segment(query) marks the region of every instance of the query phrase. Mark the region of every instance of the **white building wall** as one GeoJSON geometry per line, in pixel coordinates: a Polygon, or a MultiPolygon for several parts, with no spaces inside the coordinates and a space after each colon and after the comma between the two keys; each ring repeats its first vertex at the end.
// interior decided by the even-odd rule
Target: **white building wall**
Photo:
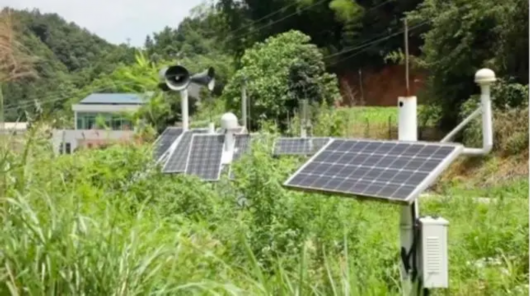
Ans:
{"type": "Polygon", "coordinates": [[[62,143],[70,143],[70,147],[71,153],[79,146],[81,141],[86,140],[131,140],[134,135],[134,131],[128,130],[53,130],[52,143],[54,152],[57,154],[60,152],[60,148],[62,143]]]}

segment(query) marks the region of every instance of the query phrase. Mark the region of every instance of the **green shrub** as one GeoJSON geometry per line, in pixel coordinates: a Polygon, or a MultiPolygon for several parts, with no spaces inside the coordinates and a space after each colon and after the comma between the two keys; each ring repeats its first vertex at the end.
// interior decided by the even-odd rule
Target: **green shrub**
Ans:
{"type": "MultiPolygon", "coordinates": [[[[188,176],[167,176],[152,167],[150,148],[137,146],[111,147],[104,151],[88,150],[76,154],[51,158],[44,147],[34,146],[25,161],[16,153],[6,161],[16,162],[25,170],[24,186],[18,186],[17,171],[6,172],[8,197],[2,196],[0,243],[3,247],[0,256],[0,294],[61,295],[141,295],[152,294],[183,295],[333,295],[399,295],[398,206],[286,190],[281,183],[302,163],[300,158],[273,159],[270,154],[272,134],[265,134],[254,146],[253,151],[234,164],[235,180],[229,183],[226,178],[215,184],[205,183],[188,176]],[[248,199],[244,205],[238,202],[240,196],[248,199]]],[[[528,205],[527,200],[505,196],[500,204],[481,205],[458,198],[421,202],[423,214],[442,214],[450,222],[450,295],[460,295],[472,293],[526,295],[529,291],[524,286],[528,273],[528,205]],[[499,266],[478,267],[473,263],[485,257],[503,258],[499,266]],[[490,284],[485,288],[480,286],[485,280],[490,284]]]]}
{"type": "MultiPolygon", "coordinates": [[[[283,125],[289,114],[292,114],[300,99],[309,99],[313,102],[320,103],[325,102],[329,104],[340,98],[337,81],[335,76],[325,72],[325,65],[323,61],[323,56],[315,45],[309,43],[310,38],[298,31],[290,31],[269,38],[262,43],[257,43],[251,48],[247,50],[241,60],[242,68],[238,70],[229,82],[224,90],[222,97],[226,100],[228,109],[239,114],[241,107],[241,85],[246,80],[250,112],[255,120],[253,124],[257,123],[257,119],[277,120],[283,125]]],[[[282,125],[283,130],[287,127],[282,125]]]]}

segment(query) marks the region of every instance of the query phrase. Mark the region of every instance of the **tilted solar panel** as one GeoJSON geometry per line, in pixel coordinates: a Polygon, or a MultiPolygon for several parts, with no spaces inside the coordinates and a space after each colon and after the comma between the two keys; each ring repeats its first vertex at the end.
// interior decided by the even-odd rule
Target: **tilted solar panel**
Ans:
{"type": "Polygon", "coordinates": [[[273,150],[273,155],[312,155],[329,142],[330,138],[322,137],[309,137],[307,138],[279,138],[275,143],[273,150]]]}
{"type": "MultiPolygon", "coordinates": [[[[254,138],[250,135],[246,134],[243,134],[239,135],[235,135],[234,153],[232,159],[232,163],[240,159],[242,155],[249,152],[251,147],[251,143],[253,139],[254,138]]],[[[229,176],[229,178],[232,179],[234,178],[234,173],[230,165],[229,176]]]]}
{"type": "Polygon", "coordinates": [[[185,132],[182,134],[178,143],[178,144],[169,156],[167,161],[164,166],[162,170],[165,173],[184,173],[186,168],[186,164],[190,146],[192,137],[193,134],[197,134],[206,133],[208,129],[194,129],[185,132]]]}
{"type": "Polygon", "coordinates": [[[419,142],[378,141],[373,140],[334,139],[308,161],[283,184],[287,187],[295,189],[342,194],[346,195],[370,197],[390,201],[405,203],[411,203],[424,190],[450,165],[463,149],[461,145],[419,142]]]}
{"type": "Polygon", "coordinates": [[[155,142],[154,145],[154,156],[155,160],[158,160],[169,148],[174,141],[183,133],[183,129],[180,127],[167,127],[155,142]]]}
{"type": "Polygon", "coordinates": [[[219,180],[221,171],[221,162],[223,151],[224,135],[208,134],[194,134],[192,137],[186,168],[185,170],[186,174],[194,175],[204,180],[212,181],[219,180]]]}

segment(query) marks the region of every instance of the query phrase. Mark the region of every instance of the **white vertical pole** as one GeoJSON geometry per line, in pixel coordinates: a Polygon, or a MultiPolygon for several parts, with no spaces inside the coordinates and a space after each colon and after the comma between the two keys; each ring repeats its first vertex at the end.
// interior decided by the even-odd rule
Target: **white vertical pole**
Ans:
{"type": "Polygon", "coordinates": [[[189,130],[188,113],[189,112],[188,107],[188,91],[189,90],[185,89],[180,91],[181,97],[181,116],[183,132],[189,130]]]}
{"type": "Polygon", "coordinates": [[[300,118],[301,136],[302,138],[306,138],[307,136],[307,112],[307,99],[303,99],[302,101],[301,99],[301,114],[300,118]]]}
{"type": "MultiPolygon", "coordinates": [[[[398,139],[401,141],[417,141],[417,99],[414,95],[407,97],[399,97],[398,100],[399,119],[398,134],[398,139]]],[[[400,246],[405,249],[407,254],[409,253],[413,242],[414,234],[414,230],[413,226],[416,219],[419,215],[419,208],[418,201],[415,201],[411,206],[402,206],[400,216],[400,246]]],[[[402,262],[401,263],[401,274],[403,294],[409,296],[417,290],[411,278],[411,275],[407,273],[402,262]]],[[[408,263],[412,268],[412,257],[408,263]]]]}
{"type": "Polygon", "coordinates": [[[242,95],[242,125],[246,130],[247,128],[247,100],[246,85],[246,81],[243,81],[241,92],[242,92],[241,97],[242,95]]]}
{"type": "Polygon", "coordinates": [[[225,136],[225,151],[232,151],[234,147],[235,138],[234,133],[232,129],[226,129],[225,136]]]}
{"type": "Polygon", "coordinates": [[[492,70],[488,69],[482,69],[476,72],[475,78],[475,82],[480,85],[481,91],[482,122],[483,136],[483,151],[485,155],[490,152],[493,146],[493,132],[491,98],[491,86],[496,80],[495,74],[492,70]]]}
{"type": "Polygon", "coordinates": [[[496,80],[495,73],[489,69],[485,68],[478,71],[475,75],[475,82],[480,86],[481,90],[481,104],[482,120],[483,148],[464,148],[463,154],[470,155],[486,155],[492,150],[493,146],[493,125],[491,101],[491,86],[496,80]]]}

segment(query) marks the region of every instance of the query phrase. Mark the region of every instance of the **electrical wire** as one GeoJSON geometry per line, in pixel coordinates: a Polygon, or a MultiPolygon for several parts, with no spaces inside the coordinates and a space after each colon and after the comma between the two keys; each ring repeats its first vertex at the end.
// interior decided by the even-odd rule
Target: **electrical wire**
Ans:
{"type": "MultiPolygon", "coordinates": [[[[341,62],[345,61],[358,55],[368,50],[378,43],[386,40],[396,36],[402,33],[404,33],[404,31],[397,34],[390,36],[388,36],[379,40],[362,45],[356,48],[362,48],[362,49],[352,54],[338,60],[330,64],[329,65],[329,66],[333,66],[341,62]]],[[[426,23],[425,21],[424,23],[417,25],[417,27],[413,27],[412,29],[409,29],[409,32],[414,29],[426,23]]]]}
{"type": "Polygon", "coordinates": [[[223,41],[225,42],[222,43],[226,43],[235,39],[240,39],[251,34],[255,32],[271,26],[287,19],[297,14],[321,4],[327,0],[322,0],[318,1],[295,12],[281,18],[263,26],[256,28],[252,29],[248,32],[240,35],[238,36],[234,36],[223,41]]]}
{"type": "Polygon", "coordinates": [[[277,14],[278,13],[283,11],[299,3],[296,1],[288,5],[284,6],[283,6],[279,9],[257,20],[253,21],[252,21],[248,24],[244,26],[242,26],[232,31],[227,33],[227,35],[230,35],[235,33],[241,30],[246,27],[253,25],[260,22],[265,19],[277,14]]]}
{"type": "MultiPolygon", "coordinates": [[[[325,56],[324,55],[324,59],[329,59],[329,58],[337,56],[360,49],[366,46],[373,45],[404,33],[405,32],[404,28],[403,30],[375,40],[369,41],[360,45],[346,49],[336,53],[325,56]]],[[[415,29],[429,22],[427,20],[408,29],[410,31],[415,29]]]]}
{"type": "MultiPolygon", "coordinates": [[[[255,32],[263,29],[278,23],[306,10],[308,10],[326,1],[327,0],[321,0],[314,3],[284,17],[263,26],[253,29],[246,33],[242,34],[238,36],[231,37],[223,41],[224,44],[234,39],[239,38],[239,39],[249,35],[255,32]]],[[[367,9],[365,13],[373,10],[382,6],[386,4],[395,1],[393,0],[388,0],[367,9]]],[[[273,15],[296,4],[297,3],[293,3],[282,8],[271,14],[273,15]]],[[[248,25],[238,28],[230,33],[241,30],[245,27],[248,27],[248,25]]],[[[259,22],[267,17],[264,17],[254,22],[257,22],[259,22]]]]}

